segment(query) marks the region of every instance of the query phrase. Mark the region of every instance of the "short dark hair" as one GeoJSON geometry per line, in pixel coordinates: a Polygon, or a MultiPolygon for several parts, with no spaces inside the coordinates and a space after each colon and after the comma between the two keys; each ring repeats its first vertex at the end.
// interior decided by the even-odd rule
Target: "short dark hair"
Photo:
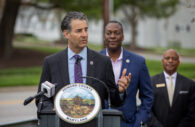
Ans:
{"type": "Polygon", "coordinates": [[[110,23],[114,23],[119,24],[119,25],[121,28],[121,29],[123,33],[123,28],[122,24],[118,21],[114,20],[112,20],[108,22],[106,26],[107,27],[110,23]]]}
{"type": "Polygon", "coordinates": [[[71,21],[74,20],[78,19],[81,20],[85,20],[87,22],[88,21],[87,17],[84,13],[80,12],[72,11],[70,13],[69,11],[62,21],[61,25],[61,29],[62,31],[67,30],[70,32],[71,30],[71,21]]]}

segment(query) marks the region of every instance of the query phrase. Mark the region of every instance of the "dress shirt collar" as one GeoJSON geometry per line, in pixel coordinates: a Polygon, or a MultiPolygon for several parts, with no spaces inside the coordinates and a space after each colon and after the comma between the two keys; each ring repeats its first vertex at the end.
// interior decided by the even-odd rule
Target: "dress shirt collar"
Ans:
{"type": "MultiPolygon", "coordinates": [[[[86,47],[78,54],[77,55],[81,56],[83,60],[85,60],[87,56],[87,47],[86,47]]],[[[77,54],[75,53],[74,53],[68,46],[68,59],[73,59],[75,57],[73,56],[77,54]]]]}
{"type": "MultiPolygon", "coordinates": [[[[115,60],[118,61],[119,61],[123,59],[123,48],[121,46],[121,51],[120,56],[115,60]]],[[[106,47],[106,56],[110,56],[109,55],[106,47]]],[[[112,59],[111,58],[111,60],[112,60],[112,59]]]]}
{"type": "MultiPolygon", "coordinates": [[[[172,79],[176,79],[177,75],[177,72],[176,72],[171,75],[172,77],[172,79]]],[[[171,76],[164,71],[165,78],[168,79],[169,79],[169,76],[171,76]]]]}

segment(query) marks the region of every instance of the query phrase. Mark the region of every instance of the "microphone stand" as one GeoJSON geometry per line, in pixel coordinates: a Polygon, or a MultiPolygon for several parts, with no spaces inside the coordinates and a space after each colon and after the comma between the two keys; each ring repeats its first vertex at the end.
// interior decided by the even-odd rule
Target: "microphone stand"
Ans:
{"type": "Polygon", "coordinates": [[[87,78],[95,80],[101,83],[102,85],[103,83],[103,85],[106,89],[108,93],[108,109],[111,109],[111,104],[110,95],[110,91],[107,85],[102,81],[94,77],[90,76],[83,76],[80,78],[87,78]]]}
{"type": "Polygon", "coordinates": [[[23,104],[24,105],[26,105],[30,103],[33,99],[38,98],[45,94],[47,91],[45,89],[44,91],[40,91],[40,92],[33,96],[31,96],[26,99],[25,100],[23,104]]]}

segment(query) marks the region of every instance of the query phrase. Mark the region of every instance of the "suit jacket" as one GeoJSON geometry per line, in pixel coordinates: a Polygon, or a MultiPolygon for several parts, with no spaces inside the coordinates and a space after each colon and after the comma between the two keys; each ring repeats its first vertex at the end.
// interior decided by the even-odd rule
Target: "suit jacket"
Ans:
{"type": "Polygon", "coordinates": [[[170,107],[168,96],[168,94],[166,84],[164,73],[163,73],[153,76],[152,78],[152,82],[154,91],[154,103],[152,109],[152,116],[150,120],[148,122],[148,127],[195,127],[195,82],[179,74],[177,74],[175,88],[175,90],[173,98],[172,106],[170,107]]]}
{"type": "MultiPolygon", "coordinates": [[[[145,59],[142,57],[126,50],[124,48],[123,51],[123,55],[122,66],[120,75],[121,77],[122,71],[125,67],[127,70],[127,74],[130,73],[132,74],[131,81],[128,88],[127,89],[126,94],[126,99],[124,105],[118,108],[119,110],[123,112],[124,119],[123,119],[122,123],[122,127],[140,127],[140,123],[141,121],[145,123],[149,117],[150,115],[150,111],[152,106],[153,98],[153,94],[151,82],[147,67],[145,63],[145,59]],[[141,100],[141,104],[139,108],[139,110],[137,110],[136,100],[136,96],[138,89],[139,91],[139,97],[141,100]]],[[[106,49],[105,49],[101,51],[101,53],[106,54],[106,49]]]]}
{"type": "MultiPolygon", "coordinates": [[[[120,97],[119,94],[118,89],[115,84],[113,71],[111,62],[109,58],[102,55],[101,54],[91,50],[87,48],[87,76],[91,76],[96,78],[102,81],[109,87],[111,99],[111,104],[118,106],[122,104],[123,102],[120,97]]],[[[68,65],[68,56],[67,49],[52,55],[46,57],[44,60],[43,68],[39,86],[38,91],[38,93],[41,89],[41,84],[45,81],[49,81],[49,82],[57,84],[55,93],[56,93],[63,87],[68,84],[70,84],[69,80],[68,65]]],[[[86,79],[86,83],[91,86],[99,93],[101,100],[102,104],[102,108],[104,108],[104,99],[107,99],[108,95],[106,89],[101,83],[94,80],[88,79],[86,79]]],[[[53,104],[55,96],[51,98],[48,98],[44,96],[42,102],[42,110],[53,110],[54,105],[53,104]]],[[[38,104],[39,100],[38,98],[35,103],[38,104]]]]}

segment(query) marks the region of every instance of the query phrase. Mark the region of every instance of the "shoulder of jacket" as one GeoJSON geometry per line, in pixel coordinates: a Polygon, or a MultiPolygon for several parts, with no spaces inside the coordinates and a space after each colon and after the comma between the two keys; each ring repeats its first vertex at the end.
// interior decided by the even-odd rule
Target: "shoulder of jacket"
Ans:
{"type": "Polygon", "coordinates": [[[62,51],[55,53],[45,57],[45,60],[55,60],[59,57],[66,54],[65,53],[66,50],[62,50],[62,51]]]}
{"type": "Polygon", "coordinates": [[[130,57],[130,58],[135,60],[139,62],[145,62],[145,58],[142,56],[138,54],[127,50],[123,48],[123,51],[124,55],[123,53],[124,57],[130,57]]]}

